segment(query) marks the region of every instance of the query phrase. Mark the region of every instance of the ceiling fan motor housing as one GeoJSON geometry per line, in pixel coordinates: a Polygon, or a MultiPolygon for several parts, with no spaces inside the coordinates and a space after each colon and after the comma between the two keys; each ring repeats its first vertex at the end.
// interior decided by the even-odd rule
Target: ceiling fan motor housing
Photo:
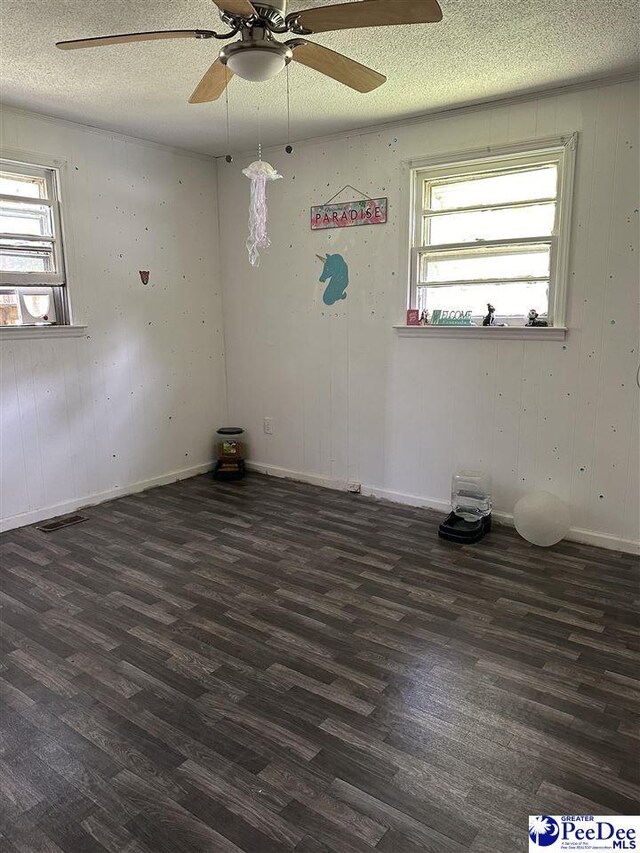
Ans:
{"type": "MultiPolygon", "coordinates": [[[[268,22],[268,24],[276,29],[280,29],[284,27],[287,10],[287,0],[258,0],[258,2],[252,2],[260,20],[268,22]]],[[[225,12],[221,12],[221,18],[228,23],[233,24],[234,20],[233,16],[225,12]]]]}
{"type": "Polygon", "coordinates": [[[281,26],[284,22],[287,10],[287,4],[286,0],[267,0],[267,2],[261,2],[253,3],[260,16],[269,19],[275,26],[281,26]]]}

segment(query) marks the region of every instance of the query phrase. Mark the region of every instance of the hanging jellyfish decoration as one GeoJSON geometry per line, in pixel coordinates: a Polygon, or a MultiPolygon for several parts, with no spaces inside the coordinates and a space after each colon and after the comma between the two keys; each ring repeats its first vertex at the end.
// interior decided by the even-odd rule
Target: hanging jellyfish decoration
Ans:
{"type": "Polygon", "coordinates": [[[257,267],[260,262],[259,248],[269,248],[270,242],[267,231],[266,182],[283,178],[269,163],[262,161],[261,157],[242,171],[251,181],[251,190],[249,214],[249,233],[246,243],[251,265],[257,267]]]}

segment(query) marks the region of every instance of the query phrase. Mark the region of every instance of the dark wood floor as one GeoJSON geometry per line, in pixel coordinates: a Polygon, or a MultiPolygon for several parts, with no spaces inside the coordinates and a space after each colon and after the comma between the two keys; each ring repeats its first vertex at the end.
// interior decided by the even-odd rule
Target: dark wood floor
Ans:
{"type": "Polygon", "coordinates": [[[496,527],[483,544],[463,548],[438,541],[434,513],[252,475],[240,484],[217,484],[203,476],[89,509],[90,521],[47,535],[31,527],[5,534],[1,539],[3,627],[0,673],[4,706],[0,722],[0,844],[4,853],[239,853],[369,853],[373,849],[386,853],[515,853],[526,850],[528,814],[637,813],[638,777],[637,559],[568,543],[550,550],[531,548],[509,529],[496,527]]]}

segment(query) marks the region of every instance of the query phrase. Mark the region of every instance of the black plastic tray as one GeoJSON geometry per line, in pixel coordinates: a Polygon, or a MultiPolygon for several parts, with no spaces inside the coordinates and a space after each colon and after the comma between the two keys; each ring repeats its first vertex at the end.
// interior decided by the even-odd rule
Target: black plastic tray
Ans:
{"type": "Polygon", "coordinates": [[[472,544],[480,541],[491,528],[491,514],[475,521],[468,521],[452,511],[449,516],[439,525],[438,534],[443,539],[463,544],[472,544]]]}

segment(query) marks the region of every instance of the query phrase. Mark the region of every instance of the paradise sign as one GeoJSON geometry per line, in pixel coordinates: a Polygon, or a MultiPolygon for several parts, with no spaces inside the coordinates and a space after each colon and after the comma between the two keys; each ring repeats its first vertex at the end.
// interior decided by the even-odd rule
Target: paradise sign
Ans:
{"type": "Polygon", "coordinates": [[[387,198],[378,198],[355,201],[331,203],[311,207],[311,230],[348,227],[362,225],[382,224],[387,222],[387,198]]]}

